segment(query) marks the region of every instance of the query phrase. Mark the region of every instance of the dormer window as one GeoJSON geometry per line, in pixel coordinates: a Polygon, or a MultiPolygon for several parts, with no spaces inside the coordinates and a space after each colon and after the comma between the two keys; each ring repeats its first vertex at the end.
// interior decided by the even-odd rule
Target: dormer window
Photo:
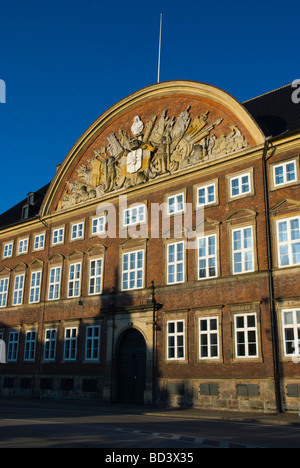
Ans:
{"type": "Polygon", "coordinates": [[[29,215],[29,205],[24,205],[22,211],[22,219],[28,219],[29,215]]]}
{"type": "Polygon", "coordinates": [[[34,203],[34,194],[35,193],[31,192],[27,195],[27,201],[28,205],[33,205],[34,203]]]}

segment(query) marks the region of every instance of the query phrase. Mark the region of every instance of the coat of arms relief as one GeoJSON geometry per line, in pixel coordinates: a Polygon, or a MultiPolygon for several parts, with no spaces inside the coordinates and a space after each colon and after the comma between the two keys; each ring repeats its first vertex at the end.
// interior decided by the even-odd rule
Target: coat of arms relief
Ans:
{"type": "Polygon", "coordinates": [[[190,106],[177,117],[169,117],[166,109],[159,117],[154,115],[150,121],[145,124],[139,116],[135,115],[130,134],[120,128],[117,136],[114,132],[107,137],[108,144],[94,151],[94,156],[88,160],[77,169],[78,179],[68,182],[68,189],[65,193],[61,205],[62,209],[100,197],[106,193],[139,185],[148,181],[177,172],[214,159],[219,156],[239,151],[250,146],[237,126],[228,127],[228,132],[218,137],[213,133],[214,128],[220,126],[224,119],[220,118],[213,122],[209,123],[209,111],[205,112],[192,120],[190,116],[190,106]]]}

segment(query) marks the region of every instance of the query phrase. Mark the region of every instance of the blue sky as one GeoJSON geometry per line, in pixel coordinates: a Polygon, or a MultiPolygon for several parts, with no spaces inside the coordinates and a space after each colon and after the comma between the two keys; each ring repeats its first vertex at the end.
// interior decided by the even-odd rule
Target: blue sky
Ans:
{"type": "Polygon", "coordinates": [[[27,192],[36,190],[53,179],[56,165],[61,163],[70,149],[85,130],[110,106],[135,91],[156,82],[160,11],[164,12],[161,72],[161,81],[184,79],[204,82],[220,87],[242,101],[287,84],[300,77],[299,62],[299,26],[300,4],[295,2],[283,5],[280,1],[202,1],[152,0],[148,2],[139,1],[67,0],[0,0],[0,78],[6,82],[6,104],[0,104],[0,154],[2,167],[0,209],[0,214],[27,196],[27,192]]]}

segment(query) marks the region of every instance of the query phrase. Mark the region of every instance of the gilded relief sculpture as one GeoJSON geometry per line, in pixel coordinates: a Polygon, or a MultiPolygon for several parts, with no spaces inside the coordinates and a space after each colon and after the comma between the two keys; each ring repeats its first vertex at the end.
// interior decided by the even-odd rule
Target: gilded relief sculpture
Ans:
{"type": "Polygon", "coordinates": [[[205,112],[192,120],[190,116],[190,106],[177,117],[169,117],[166,109],[158,119],[155,114],[146,125],[139,116],[135,116],[131,128],[131,135],[119,128],[118,137],[113,133],[108,136],[108,144],[94,151],[94,157],[88,159],[86,164],[82,164],[77,170],[78,179],[68,183],[68,187],[59,208],[67,208],[94,198],[98,198],[106,193],[138,185],[159,177],[165,177],[178,171],[184,170],[224,155],[239,151],[247,147],[248,143],[237,126],[229,127],[230,133],[217,137],[212,132],[214,128],[220,126],[224,119],[220,118],[209,124],[209,111],[205,112]]]}

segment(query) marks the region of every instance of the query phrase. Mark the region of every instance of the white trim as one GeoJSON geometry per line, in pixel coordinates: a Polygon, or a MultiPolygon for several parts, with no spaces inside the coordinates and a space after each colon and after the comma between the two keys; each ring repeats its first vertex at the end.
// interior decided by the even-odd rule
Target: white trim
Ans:
{"type": "Polygon", "coordinates": [[[179,193],[174,195],[168,196],[167,201],[167,211],[168,215],[173,215],[175,214],[184,212],[185,206],[185,196],[184,192],[179,193]],[[170,209],[173,204],[174,207],[172,212],[170,209]],[[171,203],[172,198],[173,199],[173,203],[171,203]],[[181,202],[179,199],[181,196],[181,202]]]}
{"type": "Polygon", "coordinates": [[[185,360],[186,349],[185,348],[186,344],[185,343],[185,320],[181,319],[182,320],[171,320],[167,321],[167,332],[166,337],[167,341],[166,345],[167,353],[167,361],[178,360],[185,360]],[[174,325],[174,332],[169,332],[169,327],[170,323],[174,325]],[[178,324],[183,324],[182,331],[178,331],[178,324]],[[174,352],[172,352],[173,356],[170,357],[170,352],[172,348],[174,352]],[[170,346],[170,339],[174,339],[173,340],[172,346],[170,346]],[[180,356],[182,350],[183,352],[183,356],[180,356]]]}
{"type": "Polygon", "coordinates": [[[278,263],[279,268],[284,268],[300,264],[300,262],[294,263],[293,260],[293,256],[292,245],[300,243],[300,235],[298,239],[292,239],[291,221],[298,220],[299,230],[300,234],[300,218],[298,215],[297,217],[293,217],[282,219],[276,221],[277,241],[278,263]],[[287,230],[285,231],[287,234],[287,240],[280,243],[280,236],[279,225],[282,223],[287,223],[287,230]],[[287,256],[289,261],[288,265],[281,265],[281,258],[280,247],[282,246],[287,246],[287,253],[284,255],[287,256]]]}
{"type": "Polygon", "coordinates": [[[197,208],[204,206],[208,206],[212,204],[216,204],[217,201],[216,196],[216,183],[214,182],[197,188],[197,208]],[[212,201],[208,201],[208,199],[209,193],[208,195],[208,190],[210,187],[214,187],[214,194],[213,192],[214,200],[212,201]],[[199,203],[199,194],[200,190],[204,190],[204,196],[205,200],[204,203],[199,203]]]}
{"type": "Polygon", "coordinates": [[[145,259],[145,255],[144,250],[137,250],[135,251],[126,252],[122,254],[122,291],[138,289],[144,289],[144,275],[145,259]],[[142,252],[142,259],[138,259],[138,254],[142,252]],[[142,261],[142,266],[138,268],[138,262],[142,261]],[[131,282],[135,282],[134,283],[133,287],[129,287],[131,282]],[[142,280],[142,285],[138,286],[138,282],[142,280]],[[127,266],[126,270],[123,269],[126,264],[127,266]],[[142,272],[142,278],[140,278],[140,272],[142,272]],[[123,287],[125,283],[127,283],[127,287],[123,287]],[[127,275],[127,280],[124,279],[125,275],[127,275]],[[130,257],[134,254],[134,259],[130,257]],[[134,262],[134,267],[132,267],[132,262],[134,262]],[[127,258],[127,261],[124,260],[127,258]]]}
{"type": "Polygon", "coordinates": [[[167,245],[167,284],[170,285],[174,284],[183,283],[185,282],[185,246],[183,241],[179,241],[181,242],[172,243],[167,245]],[[178,260],[178,253],[179,255],[178,249],[179,245],[182,245],[182,260],[178,260]],[[169,274],[173,276],[174,276],[174,280],[172,281],[169,280],[169,274]],[[174,268],[174,272],[173,273],[169,273],[169,269],[172,267],[174,268]],[[170,253],[170,247],[174,247],[174,252],[170,253]],[[174,261],[170,261],[170,258],[171,254],[174,258],[174,261]],[[178,280],[178,275],[182,275],[182,280],[178,280]],[[178,271],[181,264],[182,266],[182,272],[178,271]]]}
{"type": "Polygon", "coordinates": [[[67,327],[66,329],[65,327],[64,342],[64,350],[63,355],[64,361],[76,361],[77,357],[78,334],[78,328],[76,327],[67,327]],[[69,336],[66,335],[69,333],[69,336]],[[74,333],[75,331],[75,335],[74,337],[74,333]],[[75,344],[75,346],[72,345],[75,344]]]}
{"type": "Polygon", "coordinates": [[[103,258],[98,258],[94,259],[90,259],[89,266],[89,278],[88,291],[88,295],[98,295],[102,293],[103,272],[103,258]],[[97,279],[100,279],[100,291],[95,291],[95,290],[97,286],[97,279]],[[94,269],[95,273],[96,274],[92,275],[92,262],[96,262],[95,263],[94,269]],[[94,280],[94,283],[92,288],[94,292],[91,292],[91,281],[94,280]],[[100,262],[100,274],[98,273],[97,272],[99,268],[98,264],[96,263],[100,262]]]}
{"type": "Polygon", "coordinates": [[[235,339],[235,357],[238,359],[254,359],[259,357],[258,352],[258,341],[257,318],[257,313],[249,313],[247,314],[236,314],[234,317],[235,339]],[[250,316],[255,318],[255,326],[253,327],[248,325],[247,321],[250,316]],[[243,318],[244,322],[244,327],[237,327],[237,318],[243,318]],[[238,346],[245,346],[245,355],[239,355],[238,350],[238,346]],[[256,351],[255,355],[250,353],[249,352],[249,347],[255,344],[256,351]],[[249,333],[255,332],[255,342],[249,340],[249,333]],[[238,342],[238,333],[244,333],[244,341],[238,342]]]}
{"type": "Polygon", "coordinates": [[[236,176],[232,176],[230,179],[230,198],[232,198],[239,197],[243,195],[250,194],[252,190],[251,183],[251,174],[250,172],[246,172],[244,173],[236,176]],[[237,189],[238,189],[238,193],[233,195],[233,188],[232,184],[234,180],[238,180],[238,184],[237,189]],[[248,178],[248,182],[247,184],[243,184],[242,181],[242,178],[247,176],[248,178]],[[243,185],[248,185],[249,187],[250,188],[246,191],[242,191],[242,189],[243,185]]]}
{"type": "Polygon", "coordinates": [[[255,271],[254,245],[253,226],[246,226],[232,230],[232,270],[233,274],[242,274],[251,272],[255,271]],[[245,240],[246,242],[245,233],[246,230],[251,230],[251,247],[245,247],[245,240]],[[250,261],[245,259],[248,253],[251,253],[252,261],[252,269],[246,269],[246,264],[250,261]],[[234,239],[234,235],[237,231],[241,233],[241,237],[240,241],[234,239]],[[235,249],[235,242],[241,242],[241,249],[235,249]],[[241,271],[235,271],[236,264],[241,263],[241,271]],[[235,255],[240,255],[241,259],[241,262],[235,262],[235,255]]]}
{"type": "Polygon", "coordinates": [[[49,277],[48,299],[50,301],[55,300],[59,300],[60,298],[61,283],[61,279],[62,267],[61,266],[58,266],[50,268],[49,277]],[[52,283],[51,280],[51,274],[53,270],[54,272],[54,278],[53,276],[54,281],[52,283]],[[50,296],[51,286],[52,288],[53,297],[51,299],[50,296]],[[57,282],[57,272],[59,269],[59,279],[57,282]],[[55,298],[56,294],[57,292],[57,298],[56,296],[55,298]]]}
{"type": "Polygon", "coordinates": [[[289,160],[291,161],[282,162],[273,166],[273,180],[274,188],[275,188],[290,184],[294,184],[297,180],[297,161],[295,160],[289,160]],[[292,180],[287,181],[287,165],[290,165],[288,164],[293,164],[294,166],[294,170],[295,178],[292,180]],[[276,183],[276,176],[275,172],[277,168],[282,167],[283,167],[283,172],[282,176],[284,181],[280,183],[276,183]]]}
{"type": "Polygon", "coordinates": [[[69,268],[68,285],[68,298],[79,297],[80,297],[81,293],[81,262],[76,262],[78,263],[74,263],[70,264],[69,268]],[[69,293],[72,292],[72,294],[69,293]]]}
{"type": "Polygon", "coordinates": [[[202,237],[198,237],[197,256],[197,257],[198,280],[202,280],[219,277],[218,276],[218,256],[217,239],[217,235],[215,234],[210,234],[202,237]],[[214,254],[209,254],[209,238],[212,238],[213,236],[215,240],[214,249],[215,250],[214,254]],[[215,275],[209,275],[210,266],[209,265],[209,261],[212,259],[216,260],[215,261],[215,275]],[[204,268],[200,268],[200,261],[206,260],[205,261],[205,268],[206,276],[201,278],[200,274],[200,270],[204,270],[204,268]],[[205,247],[201,247],[202,249],[205,248],[205,256],[200,256],[200,242],[205,239],[205,247]]]}
{"type": "Polygon", "coordinates": [[[80,223],[71,224],[71,240],[83,239],[84,237],[84,222],[78,222],[80,223]]]}
{"type": "Polygon", "coordinates": [[[22,305],[23,303],[24,286],[25,280],[25,274],[20,274],[15,276],[14,288],[13,295],[13,301],[12,305],[15,306],[22,305]],[[18,286],[17,283],[17,278],[18,280],[18,286]],[[16,302],[15,300],[16,297],[16,302]],[[21,283],[21,287],[20,285],[21,283]]]}
{"type": "Polygon", "coordinates": [[[9,289],[10,277],[6,277],[4,278],[0,278],[0,308],[4,308],[7,307],[8,293],[9,289]],[[3,289],[1,292],[2,287],[1,284],[3,281],[3,289]]]}
{"type": "Polygon", "coordinates": [[[207,316],[205,317],[199,317],[198,321],[199,339],[199,360],[220,360],[220,351],[219,328],[219,316],[207,316]],[[202,336],[207,336],[207,342],[206,347],[207,345],[208,356],[201,356],[202,352],[202,346],[201,339],[202,336]],[[211,320],[217,320],[217,326],[216,330],[211,329],[211,320]],[[201,328],[201,321],[207,321],[207,329],[202,331],[201,328]],[[213,356],[211,355],[212,347],[217,347],[217,355],[213,356]],[[211,342],[212,335],[217,335],[217,343],[215,344],[211,342]]]}

